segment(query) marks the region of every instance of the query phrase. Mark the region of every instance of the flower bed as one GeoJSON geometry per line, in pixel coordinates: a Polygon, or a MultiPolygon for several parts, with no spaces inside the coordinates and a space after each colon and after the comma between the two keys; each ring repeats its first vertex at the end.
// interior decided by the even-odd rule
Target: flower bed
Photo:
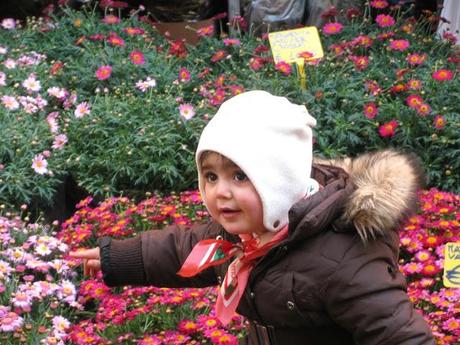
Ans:
{"type": "MultiPolygon", "coordinates": [[[[438,39],[431,34],[435,16],[428,16],[419,22],[406,18],[401,7],[390,7],[386,1],[373,2],[362,12],[358,9],[332,10],[325,14],[328,23],[320,30],[325,55],[322,61],[307,61],[307,90],[301,90],[294,67],[282,62],[274,66],[266,36],[259,38],[247,32],[235,37],[214,37],[213,26],[197,30],[202,42],[195,47],[166,39],[153,29],[144,13],[136,11],[123,20],[109,11],[102,19],[91,7],[79,12],[63,7],[59,17],[31,19],[22,26],[9,18],[1,21],[0,40],[0,110],[2,135],[0,139],[0,202],[16,205],[24,203],[53,202],[56,191],[66,176],[71,175],[83,189],[98,197],[123,193],[130,196],[154,190],[179,191],[197,187],[193,153],[201,129],[223,101],[244,90],[263,89],[289,97],[293,102],[305,103],[317,120],[315,152],[323,156],[352,155],[365,151],[391,146],[416,152],[423,159],[431,186],[459,193],[460,175],[453,173],[459,170],[459,110],[458,54],[452,47],[453,35],[438,39]],[[370,15],[370,8],[378,14],[374,17],[370,15]]],[[[241,31],[245,26],[241,19],[234,23],[241,31]]],[[[301,55],[308,59],[309,51],[301,55]]]]}
{"type": "MultiPolygon", "coordinates": [[[[151,344],[194,344],[231,344],[236,344],[237,337],[244,333],[244,319],[236,316],[231,324],[224,329],[216,319],[212,309],[216,296],[215,288],[197,289],[171,289],[150,287],[109,289],[103,284],[100,276],[95,279],[85,279],[76,268],[76,262],[66,260],[63,254],[70,247],[94,246],[97,237],[107,235],[119,238],[129,237],[152,228],[161,228],[170,224],[186,225],[207,220],[207,215],[196,190],[166,197],[150,197],[136,204],[126,198],[110,198],[95,206],[90,198],[83,200],[74,216],[63,223],[59,233],[41,225],[27,225],[18,217],[0,217],[0,274],[1,304],[0,339],[3,344],[33,343],[31,339],[45,343],[92,344],[129,343],[142,345],[151,344]]],[[[400,231],[401,247],[400,269],[408,278],[408,290],[411,300],[424,316],[433,330],[438,344],[457,344],[460,333],[460,290],[442,287],[442,274],[445,243],[460,241],[460,196],[433,189],[420,193],[421,212],[402,226],[400,231]]]]}

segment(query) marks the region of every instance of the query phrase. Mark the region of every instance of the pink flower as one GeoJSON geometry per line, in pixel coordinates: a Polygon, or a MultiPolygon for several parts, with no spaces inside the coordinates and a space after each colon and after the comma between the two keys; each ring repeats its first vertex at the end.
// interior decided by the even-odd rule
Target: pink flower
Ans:
{"type": "Polygon", "coordinates": [[[21,327],[23,323],[23,318],[13,312],[7,312],[3,313],[4,312],[0,313],[1,317],[0,318],[0,331],[5,332],[12,332],[21,327]]]}
{"type": "Polygon", "coordinates": [[[423,116],[424,116],[428,115],[431,111],[431,107],[427,104],[425,103],[421,103],[416,109],[419,114],[423,116]]]}
{"type": "Polygon", "coordinates": [[[376,18],[376,23],[377,21],[378,26],[382,28],[387,27],[393,26],[395,24],[395,20],[392,16],[383,14],[379,14],[376,18]]]}
{"type": "Polygon", "coordinates": [[[434,119],[434,120],[433,124],[435,128],[439,130],[444,128],[446,122],[444,117],[440,115],[436,115],[434,119]]]}
{"type": "Polygon", "coordinates": [[[214,25],[210,25],[198,29],[197,31],[197,35],[201,37],[208,36],[213,36],[214,34],[214,25]]]}
{"type": "Polygon", "coordinates": [[[409,54],[406,59],[410,66],[411,65],[420,65],[426,60],[427,56],[426,54],[422,54],[422,55],[415,53],[411,54],[409,54]]]}
{"type": "Polygon", "coordinates": [[[398,126],[398,122],[395,120],[393,120],[389,122],[384,124],[379,127],[379,132],[380,136],[385,137],[390,137],[394,136],[395,132],[395,130],[398,126]]]}
{"type": "Polygon", "coordinates": [[[375,118],[378,113],[378,109],[375,103],[371,102],[364,105],[364,113],[367,118],[371,119],[375,118]]]}
{"type": "Polygon", "coordinates": [[[181,104],[179,107],[180,116],[184,118],[186,120],[190,120],[195,114],[195,112],[193,106],[190,104],[181,104]]]}
{"type": "Polygon", "coordinates": [[[103,19],[103,22],[106,24],[116,24],[120,23],[120,18],[117,17],[113,15],[108,14],[110,15],[106,15],[103,19]]]}
{"type": "Polygon", "coordinates": [[[378,9],[383,9],[387,7],[388,6],[388,2],[384,0],[372,0],[370,4],[371,6],[372,7],[378,9]]]}
{"type": "Polygon", "coordinates": [[[68,138],[67,138],[66,134],[60,134],[56,136],[52,145],[52,148],[55,149],[62,149],[64,145],[68,142],[68,138]]]}
{"type": "Polygon", "coordinates": [[[142,52],[140,51],[134,51],[130,53],[129,57],[132,63],[136,65],[143,65],[145,62],[145,58],[142,52]]]}
{"type": "Polygon", "coordinates": [[[434,72],[433,71],[432,78],[438,81],[445,81],[452,80],[453,78],[453,72],[447,69],[441,69],[434,72]]]}
{"type": "Polygon", "coordinates": [[[423,102],[423,100],[421,96],[414,94],[410,95],[406,98],[406,103],[409,107],[413,109],[417,109],[423,102]]]}
{"type": "Polygon", "coordinates": [[[182,67],[179,71],[179,81],[183,82],[185,83],[189,81],[191,77],[190,71],[186,68],[182,67]]]}
{"type": "Polygon", "coordinates": [[[32,169],[37,173],[41,175],[42,175],[48,172],[47,166],[48,164],[46,160],[42,154],[39,154],[35,156],[32,161],[32,169]]]}
{"type": "Polygon", "coordinates": [[[365,70],[368,66],[369,62],[369,58],[366,56],[350,56],[350,61],[351,59],[354,63],[357,70],[361,71],[365,70]]]}
{"type": "Polygon", "coordinates": [[[95,74],[98,80],[105,80],[109,78],[110,78],[112,71],[112,67],[107,65],[105,66],[103,66],[99,67],[95,74]]]}
{"type": "Polygon", "coordinates": [[[408,48],[409,48],[410,44],[408,40],[400,39],[402,40],[394,40],[390,42],[390,45],[391,49],[395,50],[404,51],[408,48]]]}
{"type": "Polygon", "coordinates": [[[414,79],[410,79],[407,83],[408,88],[412,90],[418,90],[422,88],[422,82],[420,80],[414,79]]]}
{"type": "Polygon", "coordinates": [[[322,30],[325,35],[334,35],[339,33],[343,30],[343,26],[341,23],[337,22],[332,22],[334,23],[328,23],[324,25],[322,30]]]}
{"type": "Polygon", "coordinates": [[[79,104],[78,104],[75,110],[74,114],[76,118],[81,118],[86,115],[90,114],[90,104],[89,106],[88,102],[83,102],[79,104]]]}
{"type": "Polygon", "coordinates": [[[280,61],[275,65],[275,69],[281,72],[285,75],[290,75],[292,71],[291,65],[287,63],[284,61],[280,61]]]}
{"type": "Polygon", "coordinates": [[[112,34],[107,40],[108,43],[114,46],[118,46],[123,47],[125,46],[125,41],[120,37],[115,34],[112,34]]]}
{"type": "Polygon", "coordinates": [[[227,38],[223,39],[224,46],[239,46],[241,43],[239,39],[231,38],[227,38]]]}

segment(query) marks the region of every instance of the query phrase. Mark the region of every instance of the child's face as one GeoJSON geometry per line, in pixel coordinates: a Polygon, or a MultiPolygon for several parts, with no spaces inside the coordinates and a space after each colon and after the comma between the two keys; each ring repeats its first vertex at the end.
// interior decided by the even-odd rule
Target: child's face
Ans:
{"type": "Polygon", "coordinates": [[[259,195],[251,182],[241,169],[231,161],[215,153],[209,152],[202,161],[201,169],[204,192],[204,200],[213,218],[222,225],[227,232],[237,235],[255,233],[259,235],[267,231],[263,223],[263,208],[259,195]]]}

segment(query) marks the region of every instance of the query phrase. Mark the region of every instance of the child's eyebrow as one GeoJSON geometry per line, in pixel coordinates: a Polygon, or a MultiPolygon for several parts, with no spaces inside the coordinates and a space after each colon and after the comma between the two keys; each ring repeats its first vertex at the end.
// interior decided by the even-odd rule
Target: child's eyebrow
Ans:
{"type": "Polygon", "coordinates": [[[201,170],[203,171],[208,170],[212,170],[213,166],[214,165],[208,164],[204,164],[201,166],[201,170]]]}

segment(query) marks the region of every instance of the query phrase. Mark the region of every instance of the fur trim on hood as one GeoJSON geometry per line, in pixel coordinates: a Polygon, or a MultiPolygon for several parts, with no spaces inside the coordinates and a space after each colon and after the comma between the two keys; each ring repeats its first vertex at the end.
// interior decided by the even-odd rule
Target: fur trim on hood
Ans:
{"type": "Polygon", "coordinates": [[[349,174],[351,181],[356,187],[355,191],[351,194],[344,208],[344,220],[353,223],[363,241],[382,235],[387,231],[396,229],[409,215],[415,211],[417,200],[417,191],[425,186],[425,177],[419,158],[412,154],[405,154],[391,149],[372,153],[364,154],[354,158],[335,159],[335,160],[314,159],[314,163],[339,167],[349,174]]]}

